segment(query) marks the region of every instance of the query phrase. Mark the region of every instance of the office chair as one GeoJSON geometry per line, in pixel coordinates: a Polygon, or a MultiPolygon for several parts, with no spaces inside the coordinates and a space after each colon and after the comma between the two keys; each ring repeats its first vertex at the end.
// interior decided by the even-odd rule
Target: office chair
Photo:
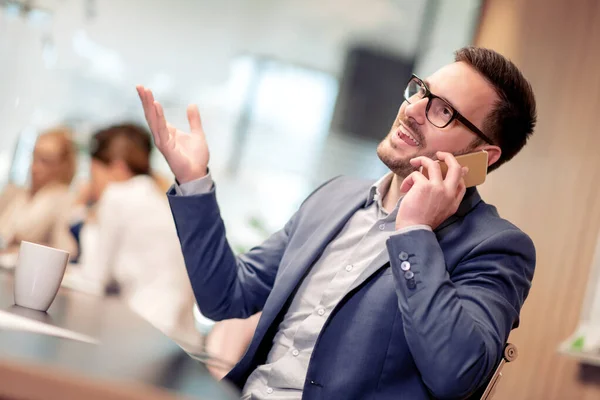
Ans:
{"type": "Polygon", "coordinates": [[[487,385],[479,390],[473,395],[468,399],[477,400],[491,400],[495,392],[497,385],[499,381],[502,376],[502,370],[505,364],[513,361],[518,357],[518,353],[517,348],[514,344],[507,343],[504,348],[503,355],[501,360],[489,381],[487,385]]]}

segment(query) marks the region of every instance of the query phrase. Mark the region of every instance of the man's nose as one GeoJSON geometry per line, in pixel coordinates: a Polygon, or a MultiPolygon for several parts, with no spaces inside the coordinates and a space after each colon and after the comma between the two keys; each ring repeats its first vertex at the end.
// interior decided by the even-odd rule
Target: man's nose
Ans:
{"type": "Polygon", "coordinates": [[[426,121],[426,110],[429,99],[425,97],[422,99],[408,103],[405,112],[406,116],[414,119],[418,124],[423,125],[426,121]]]}

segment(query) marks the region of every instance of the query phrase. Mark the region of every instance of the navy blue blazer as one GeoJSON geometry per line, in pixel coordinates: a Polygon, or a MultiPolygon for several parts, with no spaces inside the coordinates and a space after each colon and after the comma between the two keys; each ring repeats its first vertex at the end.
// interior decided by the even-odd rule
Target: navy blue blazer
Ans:
{"type": "MultiPolygon", "coordinates": [[[[488,380],[499,361],[510,331],[518,325],[520,310],[529,291],[535,267],[535,248],[529,237],[513,225],[500,217],[494,207],[483,202],[475,189],[468,190],[457,212],[434,231],[419,230],[393,235],[386,242],[381,263],[364,271],[348,293],[330,314],[318,338],[309,364],[302,399],[400,399],[465,398],[472,394],[488,380]],[[410,264],[415,277],[408,280],[400,266],[405,258],[410,264]]],[[[323,185],[307,198],[285,226],[260,245],[237,257],[228,244],[214,189],[207,194],[177,197],[172,189],[168,196],[196,300],[203,314],[212,319],[245,318],[259,311],[262,315],[248,350],[226,378],[241,388],[251,372],[265,361],[279,324],[301,279],[330,242],[358,209],[365,206],[369,189],[373,182],[344,177],[339,177],[323,185]]]]}

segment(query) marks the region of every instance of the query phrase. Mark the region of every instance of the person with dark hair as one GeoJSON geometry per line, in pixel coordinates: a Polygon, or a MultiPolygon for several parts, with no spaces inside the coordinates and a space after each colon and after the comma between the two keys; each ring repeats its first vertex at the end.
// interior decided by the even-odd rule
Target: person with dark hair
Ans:
{"type": "Polygon", "coordinates": [[[0,201],[0,251],[7,253],[16,253],[22,240],[29,241],[62,249],[71,252],[74,248],[67,232],[62,229],[73,200],[69,187],[76,173],[77,148],[72,138],[72,131],[65,127],[57,127],[44,132],[37,138],[32,157],[30,172],[30,184],[28,188],[23,188],[10,184],[3,190],[0,201]]]}
{"type": "Polygon", "coordinates": [[[80,233],[81,257],[77,266],[70,268],[65,280],[65,285],[99,295],[109,292],[118,292],[121,298],[136,312],[167,334],[184,345],[190,346],[199,345],[199,336],[194,329],[193,312],[194,301],[169,208],[162,189],[153,174],[150,165],[152,146],[150,135],[145,128],[131,124],[123,124],[109,127],[94,134],[90,143],[91,169],[90,191],[91,199],[95,201],[93,212],[84,223],[80,233]]]}
{"type": "Polygon", "coordinates": [[[137,87],[155,142],[169,164],[177,180],[168,195],[188,271],[200,310],[211,319],[244,318],[262,310],[255,334],[244,356],[225,378],[240,387],[243,399],[449,399],[473,397],[488,382],[500,360],[511,329],[518,327],[520,311],[529,292],[535,268],[535,248],[530,238],[482,200],[475,187],[465,188],[465,170],[454,156],[486,150],[490,171],[511,159],[526,143],[536,123],[536,108],[532,87],[513,63],[493,50],[471,47],[458,50],[455,61],[425,79],[413,75],[405,89],[403,102],[389,132],[377,148],[377,155],[391,171],[376,182],[344,177],[333,178],[315,190],[281,230],[245,254],[236,256],[228,244],[208,166],[209,154],[197,106],[187,108],[191,134],[167,124],[161,106],[146,87],[137,87]],[[444,176],[439,161],[443,161],[449,168],[444,176]]]}

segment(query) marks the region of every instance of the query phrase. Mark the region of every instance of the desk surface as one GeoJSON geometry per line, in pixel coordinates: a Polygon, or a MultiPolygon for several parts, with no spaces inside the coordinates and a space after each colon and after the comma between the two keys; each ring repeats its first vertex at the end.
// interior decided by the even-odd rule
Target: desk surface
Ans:
{"type": "Polygon", "coordinates": [[[76,375],[82,378],[116,385],[131,383],[171,391],[179,395],[207,399],[233,399],[237,397],[234,391],[213,379],[204,365],[192,359],[171,340],[115,298],[100,298],[62,288],[50,309],[45,313],[14,306],[12,274],[0,271],[0,309],[16,314],[93,337],[98,340],[100,344],[90,344],[73,340],[20,331],[0,330],[0,362],[16,363],[35,366],[76,375]]]}

